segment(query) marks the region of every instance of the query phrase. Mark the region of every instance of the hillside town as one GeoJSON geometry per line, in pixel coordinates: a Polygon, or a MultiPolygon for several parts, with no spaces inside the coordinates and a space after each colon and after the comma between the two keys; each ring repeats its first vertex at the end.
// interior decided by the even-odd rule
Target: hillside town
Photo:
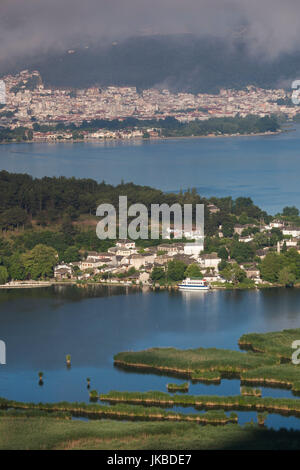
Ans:
{"type": "MultiPolygon", "coordinates": [[[[50,125],[62,123],[66,126],[73,124],[79,127],[84,122],[89,122],[93,120],[123,120],[127,118],[134,118],[140,120],[156,120],[172,117],[182,123],[188,123],[196,120],[203,121],[213,118],[219,118],[254,115],[262,117],[274,114],[283,115],[292,120],[300,110],[299,106],[290,106],[290,94],[282,89],[262,89],[250,86],[243,90],[220,90],[219,95],[182,93],[173,93],[166,89],[155,88],[139,91],[134,87],[124,87],[110,86],[103,88],[96,86],[85,89],[59,89],[44,85],[39,72],[25,70],[15,75],[9,75],[2,77],[6,90],[6,101],[0,108],[0,126],[13,129],[22,126],[33,130],[33,140],[54,140],[58,138],[66,140],[72,139],[72,133],[67,131],[57,131],[41,132],[34,130],[34,124],[50,125]]],[[[122,132],[111,130],[100,129],[96,131],[82,131],[82,137],[88,139],[123,138],[142,138],[144,133],[142,129],[133,129],[122,132]]],[[[148,129],[153,138],[158,135],[156,129],[148,129]]]]}
{"type": "MultiPolygon", "coordinates": [[[[177,242],[174,240],[146,248],[140,249],[133,240],[118,240],[115,246],[109,248],[107,252],[87,252],[81,261],[69,263],[60,262],[54,269],[54,276],[57,281],[69,280],[78,281],[95,281],[107,284],[118,284],[160,287],[167,284],[176,286],[176,282],[187,276],[198,278],[204,278],[211,287],[233,286],[239,282],[245,281],[248,287],[271,285],[261,274],[261,264],[268,254],[275,254],[287,253],[291,250],[291,256],[300,254],[300,227],[284,221],[279,218],[274,218],[269,224],[235,224],[232,239],[238,245],[251,246],[260,239],[270,240],[276,233],[277,242],[256,250],[252,261],[240,261],[238,257],[224,256],[224,249],[217,252],[206,252],[204,238],[177,242]],[[168,272],[171,264],[178,269],[178,279],[175,277],[168,279],[168,272]],[[238,272],[238,277],[234,275],[238,272]]],[[[220,225],[218,234],[213,239],[222,240],[224,236],[220,225]]],[[[209,204],[209,210],[213,213],[219,210],[214,204],[209,204]]],[[[188,238],[192,238],[192,234],[185,234],[188,238]]]]}

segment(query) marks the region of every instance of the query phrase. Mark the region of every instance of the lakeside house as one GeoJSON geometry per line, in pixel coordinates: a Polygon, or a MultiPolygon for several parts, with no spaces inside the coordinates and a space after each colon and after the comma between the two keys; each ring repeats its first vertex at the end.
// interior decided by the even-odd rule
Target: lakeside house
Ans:
{"type": "Polygon", "coordinates": [[[68,279],[72,278],[72,272],[73,274],[72,266],[69,264],[64,263],[57,265],[54,269],[54,278],[58,280],[68,279]]]}
{"type": "Polygon", "coordinates": [[[203,254],[199,256],[198,261],[201,267],[206,269],[208,268],[212,268],[216,271],[218,271],[218,266],[221,261],[221,258],[216,254],[218,253],[212,252],[214,253],[207,254],[203,254]]]}
{"type": "Polygon", "coordinates": [[[204,280],[206,281],[210,284],[214,282],[225,283],[226,283],[226,280],[221,277],[218,273],[213,273],[209,272],[211,273],[206,273],[204,276],[204,280]]]}

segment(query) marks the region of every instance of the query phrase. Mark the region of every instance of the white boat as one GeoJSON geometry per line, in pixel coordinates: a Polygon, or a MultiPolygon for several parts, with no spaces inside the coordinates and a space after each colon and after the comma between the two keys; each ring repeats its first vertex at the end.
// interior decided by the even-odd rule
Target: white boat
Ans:
{"type": "Polygon", "coordinates": [[[208,283],[205,279],[193,279],[187,278],[181,282],[178,286],[180,290],[197,290],[206,291],[210,289],[210,285],[208,283]]]}

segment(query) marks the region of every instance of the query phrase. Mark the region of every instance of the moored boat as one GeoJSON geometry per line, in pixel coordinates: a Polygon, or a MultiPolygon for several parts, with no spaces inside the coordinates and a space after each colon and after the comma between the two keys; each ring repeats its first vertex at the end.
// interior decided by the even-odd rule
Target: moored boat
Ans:
{"type": "Polygon", "coordinates": [[[210,289],[210,286],[208,282],[204,279],[195,279],[187,278],[184,280],[179,284],[178,283],[178,288],[181,290],[197,290],[206,291],[210,289]]]}

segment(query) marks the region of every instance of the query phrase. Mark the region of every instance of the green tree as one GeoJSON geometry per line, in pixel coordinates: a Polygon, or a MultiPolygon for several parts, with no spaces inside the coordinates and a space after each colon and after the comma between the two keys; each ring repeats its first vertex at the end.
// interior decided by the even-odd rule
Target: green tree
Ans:
{"type": "Polygon", "coordinates": [[[285,286],[293,285],[296,279],[296,277],[294,273],[288,268],[290,267],[285,267],[279,271],[278,278],[279,283],[284,285],[285,286]]]}
{"type": "Polygon", "coordinates": [[[294,206],[290,207],[286,206],[283,210],[283,215],[288,217],[299,216],[299,210],[294,206]]]}
{"type": "Polygon", "coordinates": [[[22,255],[22,261],[24,265],[26,276],[32,279],[36,280],[40,278],[53,277],[53,269],[57,262],[58,256],[56,251],[52,247],[48,247],[40,244],[35,246],[32,250],[22,255]]]}
{"type": "Polygon", "coordinates": [[[228,258],[228,252],[227,250],[224,246],[220,248],[217,253],[219,257],[223,260],[227,260],[228,258]]]}
{"type": "Polygon", "coordinates": [[[291,272],[297,277],[295,278],[300,278],[300,255],[297,250],[298,249],[292,248],[288,249],[290,250],[284,249],[281,256],[283,260],[283,264],[288,267],[291,272]]]}
{"type": "Polygon", "coordinates": [[[137,273],[137,272],[136,268],[132,266],[132,267],[129,268],[127,274],[129,276],[131,276],[137,273]]]}
{"type": "Polygon", "coordinates": [[[277,244],[277,242],[283,240],[284,237],[282,231],[278,228],[275,227],[271,229],[270,245],[271,244],[273,246],[277,244]]]}
{"type": "Polygon", "coordinates": [[[269,245],[270,241],[269,242],[269,237],[267,237],[265,233],[259,232],[254,235],[254,239],[253,241],[258,249],[263,247],[267,247],[269,245]]]}
{"type": "Polygon", "coordinates": [[[4,266],[0,266],[0,284],[6,284],[8,280],[9,275],[8,274],[7,268],[4,266]]]}
{"type": "Polygon", "coordinates": [[[166,275],[164,268],[160,267],[154,267],[151,274],[151,280],[154,282],[161,282],[165,281],[166,275]]]}
{"type": "Polygon", "coordinates": [[[177,260],[173,260],[168,263],[167,272],[167,276],[169,280],[174,281],[178,281],[184,279],[187,266],[184,262],[177,260]]]}
{"type": "Polygon", "coordinates": [[[187,268],[185,272],[185,277],[194,278],[203,278],[202,273],[198,264],[194,263],[191,263],[187,268]]]}
{"type": "Polygon", "coordinates": [[[235,225],[233,221],[229,219],[226,219],[222,224],[222,232],[224,236],[224,237],[229,238],[233,236],[234,232],[234,225],[235,225]]]}
{"type": "Polygon", "coordinates": [[[239,282],[243,282],[246,278],[246,274],[244,270],[240,268],[240,267],[237,263],[231,264],[227,263],[227,266],[221,272],[222,277],[226,280],[233,283],[234,284],[238,284],[239,282]]]}
{"type": "Polygon", "coordinates": [[[63,260],[67,263],[80,261],[80,256],[78,248],[75,246],[69,246],[64,252],[63,256],[63,260]]]}
{"type": "Polygon", "coordinates": [[[16,280],[24,280],[26,277],[25,268],[22,260],[22,256],[18,253],[14,253],[9,259],[8,271],[11,278],[11,279],[16,280]]]}
{"type": "Polygon", "coordinates": [[[282,256],[281,256],[276,253],[272,252],[267,254],[265,258],[262,261],[260,267],[261,275],[262,279],[269,282],[274,283],[278,281],[279,273],[283,266],[283,261],[282,256]]]}
{"type": "Polygon", "coordinates": [[[219,271],[223,271],[228,265],[228,262],[226,260],[222,260],[218,265],[218,267],[219,271]]]}
{"type": "Polygon", "coordinates": [[[18,207],[14,207],[3,212],[0,217],[0,225],[4,230],[17,228],[26,224],[28,220],[28,216],[26,212],[22,209],[18,207]]]}
{"type": "Polygon", "coordinates": [[[255,252],[251,244],[235,241],[232,246],[231,251],[231,257],[233,258],[239,263],[249,262],[252,261],[255,255],[255,252]]]}

